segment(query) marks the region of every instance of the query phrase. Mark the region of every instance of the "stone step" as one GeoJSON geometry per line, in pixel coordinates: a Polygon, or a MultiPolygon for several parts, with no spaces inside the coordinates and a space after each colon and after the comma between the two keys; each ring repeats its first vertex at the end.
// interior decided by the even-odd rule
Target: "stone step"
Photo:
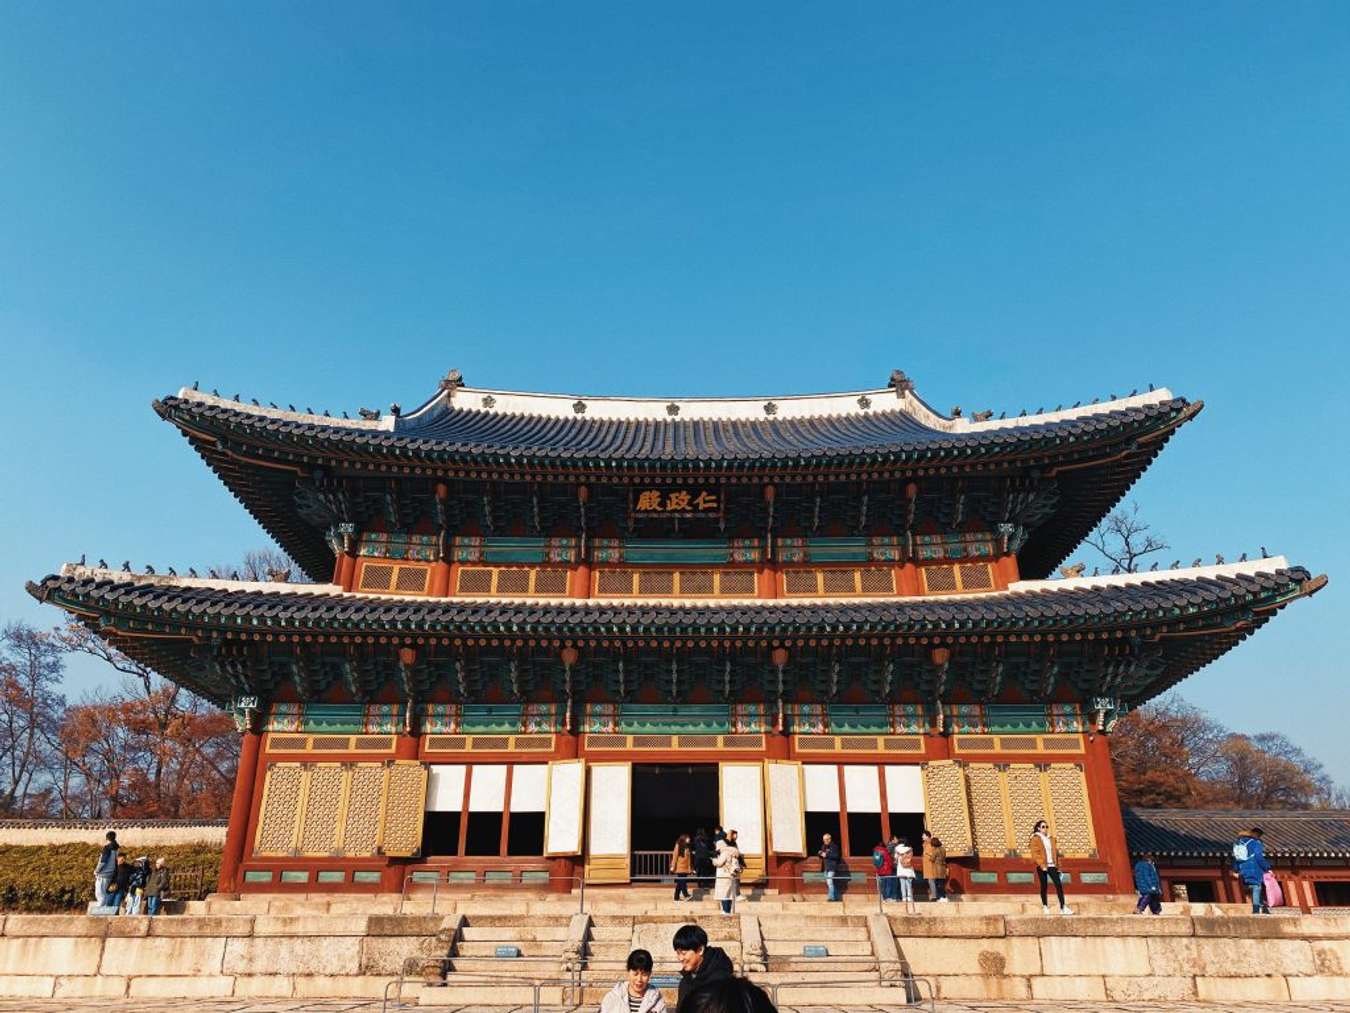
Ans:
{"type": "Polygon", "coordinates": [[[765,950],[771,958],[777,956],[800,956],[805,945],[826,945],[830,957],[841,956],[865,956],[870,958],[873,954],[872,945],[864,930],[864,938],[841,939],[834,935],[817,937],[814,942],[803,939],[765,939],[765,950]]]}
{"type": "Polygon", "coordinates": [[[455,959],[480,957],[507,960],[534,958],[560,961],[562,945],[561,941],[549,940],[540,941],[511,939],[509,940],[467,941],[456,942],[454,955],[455,959]],[[514,946],[520,948],[522,958],[497,958],[496,949],[501,946],[514,946]]]}
{"type": "Polygon", "coordinates": [[[500,958],[479,956],[455,957],[448,959],[448,981],[458,972],[468,976],[485,975],[514,979],[534,977],[551,978],[560,974],[561,963],[559,955],[512,958],[500,958]]]}
{"type": "Polygon", "coordinates": [[[767,962],[767,969],[771,972],[786,972],[837,973],[842,977],[849,977],[868,972],[876,973],[877,969],[877,961],[871,956],[850,958],[833,956],[825,958],[783,957],[770,955],[767,962]]]}
{"type": "Polygon", "coordinates": [[[564,941],[567,937],[568,925],[518,926],[486,926],[468,922],[461,931],[461,939],[474,942],[498,940],[507,941],[564,941]]]}
{"type": "Polygon", "coordinates": [[[821,937],[851,939],[869,939],[865,920],[860,918],[814,918],[810,919],[760,916],[761,933],[765,939],[815,939],[821,937]]]}
{"type": "Polygon", "coordinates": [[[480,912],[475,910],[466,914],[465,925],[477,928],[527,928],[532,929],[544,927],[555,928],[559,927],[565,932],[570,922],[571,915],[556,915],[548,917],[525,914],[480,912]]]}
{"type": "Polygon", "coordinates": [[[608,924],[602,925],[592,924],[590,928],[590,938],[598,941],[612,941],[631,940],[632,930],[631,919],[627,919],[624,924],[608,924]]]}

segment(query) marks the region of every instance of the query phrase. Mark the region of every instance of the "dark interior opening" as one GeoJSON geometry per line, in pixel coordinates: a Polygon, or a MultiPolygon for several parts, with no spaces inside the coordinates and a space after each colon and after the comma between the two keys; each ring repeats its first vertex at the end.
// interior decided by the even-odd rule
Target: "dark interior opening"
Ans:
{"type": "Polygon", "coordinates": [[[454,856],[458,853],[461,812],[445,812],[427,811],[424,816],[422,850],[423,857],[442,856],[454,856]]]}
{"type": "Polygon", "coordinates": [[[1350,881],[1314,881],[1314,893],[1319,905],[1330,906],[1350,906],[1350,881]]]}
{"type": "Polygon", "coordinates": [[[880,813],[848,813],[849,843],[849,855],[853,857],[870,856],[874,847],[882,838],[883,827],[880,813]]]}
{"type": "Polygon", "coordinates": [[[1179,882],[1173,885],[1185,886],[1188,900],[1192,902],[1213,902],[1217,900],[1215,885],[1213,880],[1192,880],[1179,882]]]}
{"type": "Polygon", "coordinates": [[[635,851],[669,851],[681,834],[693,835],[700,826],[710,832],[719,822],[719,781],[717,765],[635,765],[632,770],[631,849],[635,851]]]}
{"type": "Polygon", "coordinates": [[[891,834],[903,839],[914,849],[916,857],[922,855],[923,849],[922,832],[924,828],[924,813],[897,813],[891,812],[889,816],[889,826],[891,834]]]}
{"type": "Polygon", "coordinates": [[[509,819],[507,854],[511,856],[542,856],[544,848],[545,813],[540,812],[512,812],[509,819]]]}
{"type": "Polygon", "coordinates": [[[500,852],[500,840],[504,814],[500,812],[469,812],[465,851],[465,856],[498,856],[500,852]]]}

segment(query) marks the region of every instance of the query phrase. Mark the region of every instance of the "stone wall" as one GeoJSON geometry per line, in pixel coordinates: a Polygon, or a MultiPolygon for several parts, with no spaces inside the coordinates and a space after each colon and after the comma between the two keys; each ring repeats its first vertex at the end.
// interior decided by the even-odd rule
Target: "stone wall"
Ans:
{"type": "Polygon", "coordinates": [[[24,846],[75,843],[102,845],[107,831],[114,830],[120,838],[139,848],[200,843],[223,847],[227,821],[155,820],[136,821],[38,820],[0,820],[0,845],[19,845],[24,846]]]}
{"type": "Polygon", "coordinates": [[[447,944],[437,937],[446,921],[442,916],[354,915],[343,916],[217,915],[148,918],[10,914],[0,927],[0,996],[17,997],[379,997],[404,960],[413,954],[444,955],[447,944]]]}
{"type": "Polygon", "coordinates": [[[939,999],[1054,999],[1138,1001],[1227,1000],[1271,1001],[1343,998],[1350,994],[1350,917],[1288,915],[1259,918],[1244,916],[1122,916],[963,915],[889,918],[901,961],[914,975],[931,979],[939,999]]]}

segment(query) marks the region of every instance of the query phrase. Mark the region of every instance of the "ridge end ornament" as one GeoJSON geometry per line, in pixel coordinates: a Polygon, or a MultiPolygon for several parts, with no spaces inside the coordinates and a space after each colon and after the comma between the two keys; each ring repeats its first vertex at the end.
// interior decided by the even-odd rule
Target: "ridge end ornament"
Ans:
{"type": "Polygon", "coordinates": [[[914,388],[913,381],[909,379],[903,370],[896,369],[891,372],[888,384],[888,387],[895,389],[897,398],[902,398],[908,393],[912,392],[914,388]]]}

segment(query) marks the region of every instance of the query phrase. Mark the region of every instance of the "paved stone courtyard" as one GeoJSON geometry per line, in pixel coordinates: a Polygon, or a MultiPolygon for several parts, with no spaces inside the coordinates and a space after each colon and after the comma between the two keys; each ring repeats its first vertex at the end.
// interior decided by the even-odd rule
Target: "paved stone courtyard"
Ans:
{"type": "MultiPolygon", "coordinates": [[[[169,1000],[86,1000],[82,1001],[25,999],[21,1000],[0,1000],[0,1013],[131,1013],[185,1013],[190,1010],[202,1013],[380,1013],[380,1000],[265,1000],[261,1001],[181,999],[169,1000]]],[[[938,1001],[938,1013],[1132,1013],[1250,1013],[1273,1010],[1282,1013],[1350,1013],[1350,1000],[1342,1002],[1230,1003],[1133,1002],[966,1002],[938,1001]]],[[[929,1010],[927,1003],[910,1007],[869,1005],[842,1007],[804,1006],[782,1006],[783,1013],[893,1013],[898,1009],[929,1010]]],[[[439,1013],[531,1013],[530,1007],[489,1006],[437,1007],[439,1013]]],[[[541,1007],[540,1013],[594,1013],[594,1006],[578,1007],[541,1007]]]]}

